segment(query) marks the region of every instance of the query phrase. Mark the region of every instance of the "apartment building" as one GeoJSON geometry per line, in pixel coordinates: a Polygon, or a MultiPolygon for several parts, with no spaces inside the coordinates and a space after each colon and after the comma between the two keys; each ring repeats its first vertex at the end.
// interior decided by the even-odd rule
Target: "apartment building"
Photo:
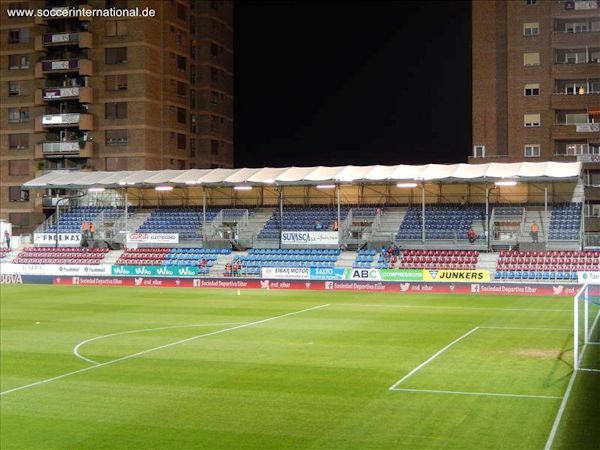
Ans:
{"type": "Polygon", "coordinates": [[[142,170],[233,167],[233,2],[220,0],[48,0],[12,1],[0,0],[2,11],[0,30],[1,119],[0,144],[0,218],[10,220],[16,234],[31,232],[54,206],[56,192],[24,192],[20,187],[22,183],[49,170],[142,170]],[[7,10],[90,10],[91,14],[68,15],[47,13],[48,17],[9,17],[7,10]],[[154,15],[133,16],[131,10],[153,9],[154,15]],[[98,15],[97,11],[112,9],[120,11],[111,15],[98,15]]]}
{"type": "MultiPolygon", "coordinates": [[[[600,185],[600,0],[474,0],[472,4],[472,124],[473,150],[470,162],[568,161],[583,160],[586,182],[587,215],[600,217],[600,189],[592,187],[600,185]]],[[[600,231],[598,220],[590,218],[588,225],[589,230],[600,231]]]]}

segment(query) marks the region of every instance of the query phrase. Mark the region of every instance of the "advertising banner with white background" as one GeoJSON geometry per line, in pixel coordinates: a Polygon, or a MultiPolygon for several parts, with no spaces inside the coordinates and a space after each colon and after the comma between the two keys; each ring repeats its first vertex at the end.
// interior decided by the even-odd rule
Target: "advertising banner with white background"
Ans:
{"type": "MultiPolygon", "coordinates": [[[[58,233],[58,245],[80,245],[81,241],[81,233],[58,233]]],[[[34,244],[48,244],[55,245],[56,241],[56,233],[34,233],[34,244]]]]}
{"type": "Polygon", "coordinates": [[[600,285],[600,272],[579,272],[577,273],[578,277],[578,283],[583,284],[589,284],[600,285]]]}
{"type": "Polygon", "coordinates": [[[0,264],[0,273],[4,275],[14,274],[25,275],[41,275],[68,276],[72,275],[77,276],[104,276],[111,275],[111,265],[76,265],[38,264],[0,264]]]}
{"type": "Polygon", "coordinates": [[[339,242],[339,236],[338,232],[332,231],[283,231],[281,237],[282,245],[313,246],[329,246],[333,245],[337,246],[339,242]]]}
{"type": "Polygon", "coordinates": [[[310,279],[310,268],[301,268],[299,267],[295,268],[281,267],[273,268],[263,267],[261,270],[263,278],[270,279],[310,279]]]}
{"type": "Polygon", "coordinates": [[[162,244],[179,243],[179,233],[127,233],[127,243],[130,244],[152,243],[153,244],[162,244]]]}

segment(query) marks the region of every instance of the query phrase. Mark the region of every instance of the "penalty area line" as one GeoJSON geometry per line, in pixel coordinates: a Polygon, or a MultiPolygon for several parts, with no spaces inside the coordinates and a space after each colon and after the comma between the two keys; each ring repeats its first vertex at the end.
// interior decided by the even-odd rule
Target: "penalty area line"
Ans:
{"type": "Polygon", "coordinates": [[[453,341],[437,352],[429,358],[392,385],[388,390],[395,390],[396,387],[409,378],[421,369],[454,345],[470,335],[479,329],[479,327],[475,327],[469,331],[453,341]]]}
{"type": "Polygon", "coordinates": [[[2,396],[15,392],[45,384],[95,369],[131,359],[140,356],[159,350],[171,347],[205,337],[216,335],[260,324],[295,315],[329,306],[328,304],[321,305],[272,317],[227,328],[195,336],[135,353],[102,363],[90,366],[50,378],[0,392],[0,396],[2,396]]]}
{"type": "Polygon", "coordinates": [[[519,398],[549,399],[558,400],[563,398],[560,396],[533,395],[525,394],[496,393],[479,392],[457,391],[424,389],[396,388],[390,390],[394,391],[398,391],[420,393],[431,393],[440,394],[461,395],[484,396],[502,397],[519,398]]]}

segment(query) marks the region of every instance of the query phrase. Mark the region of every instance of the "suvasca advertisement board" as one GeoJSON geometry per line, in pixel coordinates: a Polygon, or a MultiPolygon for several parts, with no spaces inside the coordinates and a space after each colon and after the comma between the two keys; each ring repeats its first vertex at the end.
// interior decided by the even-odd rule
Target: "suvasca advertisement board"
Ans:
{"type": "Polygon", "coordinates": [[[338,232],[332,231],[283,231],[281,237],[282,245],[293,246],[317,246],[315,247],[326,245],[338,245],[339,240],[339,236],[338,232]]]}
{"type": "Polygon", "coordinates": [[[151,244],[164,244],[179,243],[179,233],[128,233],[126,239],[128,244],[142,244],[146,243],[151,244]]]}
{"type": "MultiPolygon", "coordinates": [[[[58,245],[80,245],[81,241],[81,233],[58,233],[58,245]]],[[[34,233],[34,237],[33,244],[49,244],[56,245],[56,233],[34,233]]]]}

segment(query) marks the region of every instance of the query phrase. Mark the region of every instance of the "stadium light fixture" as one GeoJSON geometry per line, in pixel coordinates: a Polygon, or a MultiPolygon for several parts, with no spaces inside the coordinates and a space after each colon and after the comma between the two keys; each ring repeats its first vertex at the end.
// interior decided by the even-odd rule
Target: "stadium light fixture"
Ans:
{"type": "Polygon", "coordinates": [[[398,183],[396,186],[399,188],[413,188],[417,187],[417,183],[407,182],[405,183],[398,183]]]}
{"type": "Polygon", "coordinates": [[[269,178],[265,180],[264,179],[263,183],[268,184],[274,184],[275,182],[276,181],[272,178],[269,178]]]}
{"type": "Polygon", "coordinates": [[[500,187],[505,186],[516,186],[517,184],[517,182],[513,180],[505,180],[501,181],[497,181],[496,180],[495,185],[500,187]]]}
{"type": "Polygon", "coordinates": [[[319,189],[334,189],[336,186],[333,184],[323,184],[321,185],[317,185],[316,188],[319,189]]]}
{"type": "Polygon", "coordinates": [[[252,186],[236,186],[235,185],[234,190],[237,190],[248,191],[253,189],[252,186]]]}
{"type": "Polygon", "coordinates": [[[155,189],[157,191],[172,191],[173,189],[173,187],[171,186],[156,186],[155,189]]]}
{"type": "Polygon", "coordinates": [[[104,192],[105,190],[105,188],[101,187],[92,187],[88,189],[89,194],[90,193],[97,193],[104,192]]]}

